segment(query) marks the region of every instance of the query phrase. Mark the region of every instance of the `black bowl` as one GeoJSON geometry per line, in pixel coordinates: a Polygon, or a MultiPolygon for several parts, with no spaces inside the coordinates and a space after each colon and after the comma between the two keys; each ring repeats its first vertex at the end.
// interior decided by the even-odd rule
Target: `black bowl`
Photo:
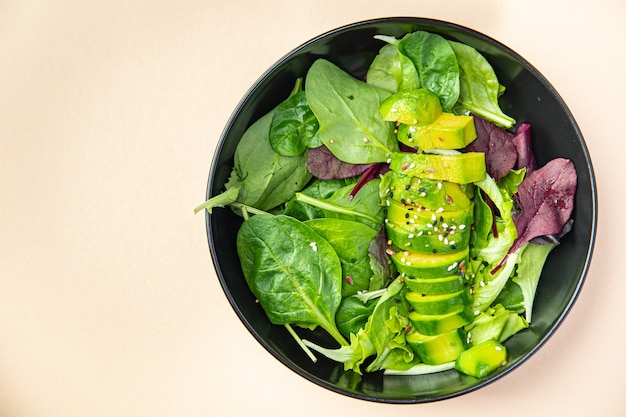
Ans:
{"type": "Polygon", "coordinates": [[[247,93],[234,111],[224,130],[215,153],[208,182],[207,199],[221,192],[233,165],[233,154],[242,134],[248,126],[287,97],[296,79],[304,76],[312,63],[319,57],[326,58],[358,77],[363,77],[369,65],[383,44],[373,37],[378,34],[400,36],[416,30],[424,30],[471,45],[482,53],[492,65],[501,82],[507,89],[501,100],[501,109],[519,122],[528,122],[532,125],[533,147],[539,167],[554,157],[568,158],[574,162],[578,176],[573,229],[550,255],[539,282],[530,328],[519,333],[505,343],[509,353],[508,363],[484,380],[463,375],[453,370],[425,376],[392,376],[375,373],[360,377],[352,372],[344,372],[343,365],[321,358],[315,364],[306,356],[283,327],[271,325],[248,288],[242,273],[236,250],[236,235],[242,219],[228,209],[215,209],[206,218],[207,233],[213,262],[225,294],[240,319],[252,334],[273,356],[295,372],[320,386],[345,395],[365,400],[389,403],[419,403],[445,399],[473,391],[495,381],[515,369],[541,347],[560,325],[572,307],[582,287],[591,260],[597,221],[597,197],[592,164],[580,130],[563,100],[545,78],[528,62],[509,48],[483,34],[455,24],[430,19],[402,17],[376,19],[347,25],[321,35],[294,49],[265,72],[247,93]]]}

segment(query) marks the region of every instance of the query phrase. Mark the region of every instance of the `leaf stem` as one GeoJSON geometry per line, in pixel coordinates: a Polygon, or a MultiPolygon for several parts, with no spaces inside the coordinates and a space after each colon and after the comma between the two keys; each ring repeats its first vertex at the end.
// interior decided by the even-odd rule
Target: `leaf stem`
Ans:
{"type": "Polygon", "coordinates": [[[361,217],[370,221],[377,224],[379,220],[373,217],[361,212],[337,205],[326,202],[307,195],[302,193],[295,193],[297,200],[321,209],[331,211],[336,213],[343,214],[350,216],[354,216],[361,217]]]}
{"type": "Polygon", "coordinates": [[[290,324],[284,324],[284,326],[288,331],[297,343],[312,361],[312,362],[316,363],[317,359],[313,353],[310,349],[297,334],[294,330],[290,324]]]}
{"type": "Polygon", "coordinates": [[[243,217],[246,218],[246,215],[243,215],[244,212],[248,214],[271,214],[267,212],[244,204],[235,202],[236,203],[231,203],[230,206],[234,208],[240,209],[242,212],[243,217]]]}

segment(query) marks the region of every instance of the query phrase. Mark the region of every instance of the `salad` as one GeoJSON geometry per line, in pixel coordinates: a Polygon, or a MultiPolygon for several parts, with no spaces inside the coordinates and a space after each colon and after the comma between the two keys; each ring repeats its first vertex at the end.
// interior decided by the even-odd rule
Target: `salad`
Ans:
{"type": "Polygon", "coordinates": [[[196,212],[227,206],[244,218],[237,236],[237,250],[245,280],[273,325],[284,325],[313,361],[320,354],[359,374],[380,371],[396,374],[421,374],[453,369],[480,379],[507,362],[505,340],[531,326],[534,294],[547,256],[570,229],[577,179],[573,162],[559,157],[538,168],[531,147],[531,125],[517,122],[499,108],[499,97],[506,93],[489,62],[474,48],[430,32],[415,31],[399,39],[377,34],[382,46],[368,69],[365,80],[359,80],[329,60],[317,58],[303,79],[298,79],[289,97],[246,129],[235,152],[232,172],[224,191],[195,208],[196,212]],[[328,333],[336,343],[325,347],[301,337],[300,327],[328,333]]]}

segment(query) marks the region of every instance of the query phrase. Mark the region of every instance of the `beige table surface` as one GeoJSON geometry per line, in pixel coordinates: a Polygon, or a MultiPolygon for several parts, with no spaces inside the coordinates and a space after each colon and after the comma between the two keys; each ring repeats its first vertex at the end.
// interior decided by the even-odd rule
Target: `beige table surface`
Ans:
{"type": "Polygon", "coordinates": [[[624,135],[626,84],[626,2],[622,0],[352,1],[191,1],[0,0],[0,417],[175,416],[440,416],[626,416],[626,335],[624,256],[624,135]],[[347,398],[314,385],[287,369],[258,345],[236,317],[220,287],[210,259],[202,215],[193,216],[192,208],[203,200],[212,153],[227,118],[248,88],[266,68],[297,45],[333,27],[368,18],[400,15],[430,17],[461,23],[498,39],[532,62],[554,85],[571,108],[585,136],[595,166],[600,196],[600,221],[593,264],[578,301],[557,334],[523,366],[496,383],[471,394],[438,403],[408,406],[383,405],[347,398]]]}

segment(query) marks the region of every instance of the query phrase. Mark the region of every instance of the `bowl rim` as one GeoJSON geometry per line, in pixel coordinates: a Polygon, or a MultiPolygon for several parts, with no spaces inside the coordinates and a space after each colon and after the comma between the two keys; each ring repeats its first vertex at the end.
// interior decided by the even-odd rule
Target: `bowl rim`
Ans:
{"type": "Polygon", "coordinates": [[[271,74],[284,63],[304,49],[324,38],[354,29],[379,23],[408,23],[416,25],[433,25],[459,31],[492,45],[514,58],[542,84],[563,110],[580,140],[579,145],[582,151],[589,177],[591,194],[591,228],[583,268],[572,295],[563,310],[543,337],[526,353],[516,362],[499,372],[478,382],[470,387],[446,394],[431,397],[395,398],[383,398],[372,395],[358,394],[338,388],[325,380],[311,374],[296,364],[287,360],[283,355],[266,342],[246,318],[229,289],[227,283],[219,265],[214,243],[215,239],[211,227],[211,214],[205,209],[205,219],[207,239],[214,268],[227,299],[240,320],[256,340],[277,360],[297,374],[319,386],[341,395],[361,400],[380,403],[403,404],[411,404],[426,403],[444,400],[464,395],[496,382],[523,364],[541,348],[555,333],[571,311],[579,296],[588,274],[595,246],[598,218],[598,193],[594,169],[589,151],[580,128],[568,106],[555,88],[536,67],[519,54],[503,43],[481,32],[466,26],[448,21],[434,18],[403,16],[392,16],[367,19],[346,24],[326,31],[300,44],[282,56],[260,75],[244,94],[232,112],[223,129],[214,152],[209,173],[206,195],[207,200],[213,195],[213,180],[215,176],[219,157],[222,151],[228,135],[237,118],[251,97],[271,74]]]}

